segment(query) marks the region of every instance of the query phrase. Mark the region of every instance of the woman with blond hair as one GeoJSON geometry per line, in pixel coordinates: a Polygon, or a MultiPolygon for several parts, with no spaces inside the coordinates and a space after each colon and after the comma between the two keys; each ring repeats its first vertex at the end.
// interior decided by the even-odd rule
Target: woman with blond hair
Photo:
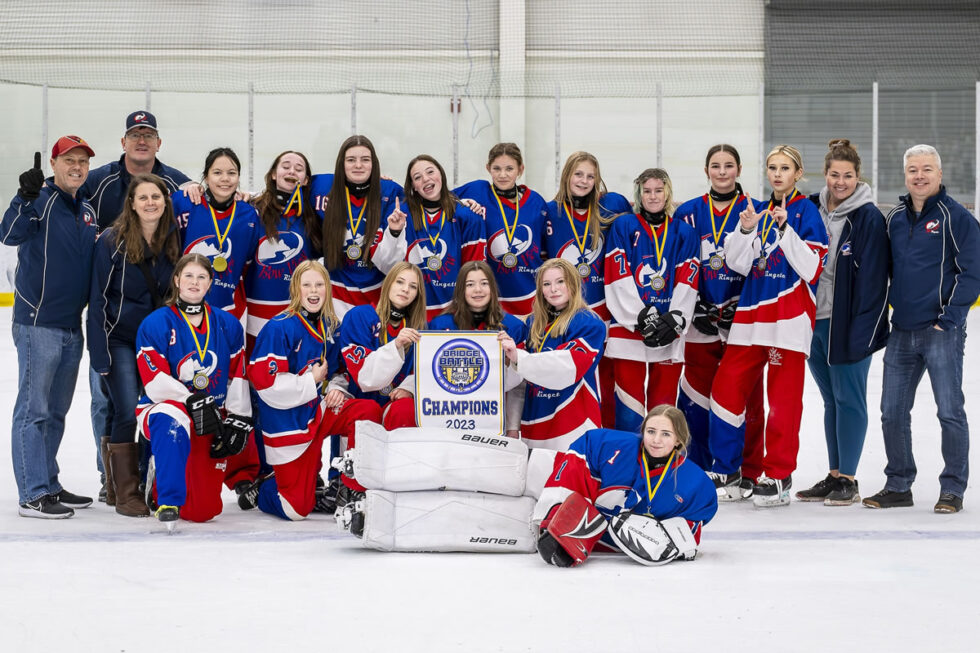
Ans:
{"type": "Polygon", "coordinates": [[[322,265],[314,261],[304,261],[297,266],[290,281],[288,308],[267,322],[258,335],[248,369],[248,376],[258,395],[258,411],[262,421],[265,458],[274,470],[274,475],[250,489],[261,511],[291,520],[304,519],[313,509],[316,501],[315,488],[322,462],[323,442],[331,435],[344,435],[352,440],[355,420],[380,421],[381,409],[375,401],[353,398],[348,390],[345,369],[341,361],[339,334],[340,322],[332,306],[329,275],[322,265]]]}
{"type": "Polygon", "coordinates": [[[597,370],[605,344],[606,328],[602,320],[588,308],[581,291],[581,277],[571,263],[562,259],[551,259],[543,263],[537,274],[532,314],[527,318],[528,335],[521,347],[509,336],[502,334],[500,340],[507,364],[525,383],[523,406],[521,412],[520,433],[529,446],[563,450],[584,432],[602,424],[599,405],[597,370]]]}
{"type": "Polygon", "coordinates": [[[672,186],[669,175],[664,169],[652,168],[644,171],[633,181],[637,213],[619,216],[610,227],[604,263],[606,303],[612,317],[606,354],[615,361],[616,428],[631,431],[638,429],[648,408],[660,404],[675,404],[684,359],[682,335],[691,321],[698,293],[700,266],[698,238],[691,226],[673,216],[672,186]]]}

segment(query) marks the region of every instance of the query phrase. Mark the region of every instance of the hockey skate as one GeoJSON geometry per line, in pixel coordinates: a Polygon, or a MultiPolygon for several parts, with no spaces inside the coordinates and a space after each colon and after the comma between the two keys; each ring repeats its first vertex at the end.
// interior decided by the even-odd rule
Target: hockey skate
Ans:
{"type": "Polygon", "coordinates": [[[160,507],[154,512],[157,519],[167,527],[168,535],[172,535],[175,530],[179,516],[179,507],[175,506],[169,506],[165,505],[160,507]]]}
{"type": "Polygon", "coordinates": [[[237,502],[241,510],[249,510],[254,509],[257,505],[259,492],[262,484],[274,475],[274,473],[270,473],[266,475],[260,476],[253,481],[241,481],[235,485],[235,491],[238,497],[237,502]]]}
{"type": "Polygon", "coordinates": [[[313,512],[323,514],[327,514],[331,515],[335,514],[337,506],[337,497],[340,486],[340,476],[330,479],[328,483],[324,483],[321,477],[317,477],[317,485],[315,491],[315,502],[313,512]]]}
{"type": "Polygon", "coordinates": [[[789,505],[791,501],[790,492],[792,485],[792,479],[790,474],[784,479],[775,479],[764,476],[760,478],[758,483],[753,487],[753,500],[755,507],[760,508],[772,507],[789,505]]]}
{"type": "Polygon", "coordinates": [[[157,503],[154,497],[155,481],[155,457],[150,456],[146,476],[146,480],[144,488],[144,496],[145,502],[152,515],[155,514],[158,508],[157,503]]]}
{"type": "Polygon", "coordinates": [[[363,534],[364,524],[364,494],[350,489],[345,486],[341,486],[334,515],[338,527],[360,538],[363,534]]]}
{"type": "Polygon", "coordinates": [[[331,460],[330,466],[344,475],[350,478],[354,478],[353,460],[352,455],[352,450],[346,450],[343,455],[335,457],[331,460]]]}
{"type": "Polygon", "coordinates": [[[730,474],[726,474],[710,471],[706,474],[713,482],[720,502],[734,502],[743,500],[752,496],[753,487],[749,479],[744,479],[739,471],[730,474]]]}

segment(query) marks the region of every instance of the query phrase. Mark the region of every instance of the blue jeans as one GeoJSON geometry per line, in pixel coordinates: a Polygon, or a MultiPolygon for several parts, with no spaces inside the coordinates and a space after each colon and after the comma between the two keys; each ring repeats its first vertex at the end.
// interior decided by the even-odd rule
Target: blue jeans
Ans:
{"type": "Polygon", "coordinates": [[[97,468],[100,474],[104,474],[103,462],[101,457],[100,444],[101,437],[109,435],[110,429],[111,408],[102,376],[90,367],[89,382],[91,397],[90,413],[93,433],[96,446],[96,456],[97,468]]]}
{"type": "Polygon", "coordinates": [[[11,446],[14,474],[18,487],[18,496],[21,503],[36,500],[45,495],[58,493],[63,489],[58,479],[59,470],[56,458],[64,433],[66,415],[71,405],[83,349],[82,329],[66,329],[32,326],[13,323],[12,332],[18,358],[18,394],[13,413],[11,446]]]}
{"type": "Polygon", "coordinates": [[[838,471],[845,476],[855,476],[866,436],[868,422],[867,403],[867,381],[871,360],[871,355],[855,363],[830,365],[827,361],[829,342],[829,319],[816,320],[808,363],[809,369],[820,391],[824,404],[824,428],[828,451],[829,469],[838,471]]]}
{"type": "Polygon", "coordinates": [[[135,344],[109,344],[111,363],[109,374],[103,378],[107,389],[109,413],[109,426],[106,432],[112,443],[135,443],[136,423],[135,410],[141,391],[141,384],[136,365],[135,344]]]}
{"type": "Polygon", "coordinates": [[[910,490],[916,476],[911,439],[911,411],[914,404],[916,389],[925,371],[929,371],[929,377],[938,411],[941,433],[941,448],[945,466],[940,476],[941,492],[950,492],[962,498],[967,485],[968,475],[969,433],[962,389],[962,377],[966,330],[964,326],[943,331],[930,327],[913,331],[907,331],[893,327],[884,356],[883,385],[881,404],[883,436],[887,458],[885,489],[902,492],[910,490]]]}

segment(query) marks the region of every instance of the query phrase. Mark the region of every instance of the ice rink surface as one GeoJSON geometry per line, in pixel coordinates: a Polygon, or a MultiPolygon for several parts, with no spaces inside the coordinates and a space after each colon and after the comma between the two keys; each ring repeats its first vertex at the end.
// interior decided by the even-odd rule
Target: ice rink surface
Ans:
{"type": "MultiPolygon", "coordinates": [[[[339,531],[331,518],[316,515],[304,523],[288,523],[255,511],[242,513],[227,489],[225,513],[207,525],[181,522],[173,537],[154,519],[126,519],[100,503],[63,522],[20,518],[7,445],[0,459],[0,625],[4,651],[84,652],[205,651],[533,651],[538,652],[605,651],[940,651],[944,653],[980,651],[980,498],[972,482],[960,515],[934,515],[941,465],[938,424],[928,379],[922,379],[913,416],[913,440],[919,471],[913,508],[874,511],[858,506],[834,508],[795,502],[788,507],[763,510],[725,503],[705,530],[698,560],[647,569],[622,556],[595,557],[578,569],[550,568],[537,555],[385,554],[363,549],[355,538],[339,531]]],[[[85,359],[60,456],[62,483],[73,492],[93,495],[98,491],[85,359]]],[[[793,491],[809,486],[827,474],[821,399],[808,375],[798,468],[793,491]]],[[[882,353],[876,354],[869,379],[870,427],[858,475],[863,496],[883,488],[884,457],[879,416],[882,353]]],[[[980,425],[980,311],[970,313],[964,389],[974,434],[980,425]]],[[[16,391],[16,358],[8,326],[0,338],[0,430],[6,443],[16,391]]],[[[10,325],[10,308],[0,310],[0,323],[10,325]]],[[[979,446],[970,455],[976,470],[979,446]]]]}

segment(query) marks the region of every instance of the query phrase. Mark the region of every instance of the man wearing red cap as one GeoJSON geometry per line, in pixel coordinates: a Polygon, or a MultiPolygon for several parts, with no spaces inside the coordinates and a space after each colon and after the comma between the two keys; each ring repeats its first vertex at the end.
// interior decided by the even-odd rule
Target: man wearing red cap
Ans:
{"type": "Polygon", "coordinates": [[[0,243],[17,247],[18,260],[12,330],[18,358],[19,389],[12,420],[12,458],[22,517],[65,518],[73,516],[74,509],[90,506],[93,499],[72,494],[60,485],[56,457],[64,432],[66,414],[70,408],[83,348],[81,315],[88,298],[96,228],[95,210],[80,191],[88,175],[92,148],[78,136],[63,136],[53,145],[50,163],[54,175],[46,180],[41,169],[41,152],[35,153],[34,167],[20,175],[20,187],[0,223],[0,243]]]}

